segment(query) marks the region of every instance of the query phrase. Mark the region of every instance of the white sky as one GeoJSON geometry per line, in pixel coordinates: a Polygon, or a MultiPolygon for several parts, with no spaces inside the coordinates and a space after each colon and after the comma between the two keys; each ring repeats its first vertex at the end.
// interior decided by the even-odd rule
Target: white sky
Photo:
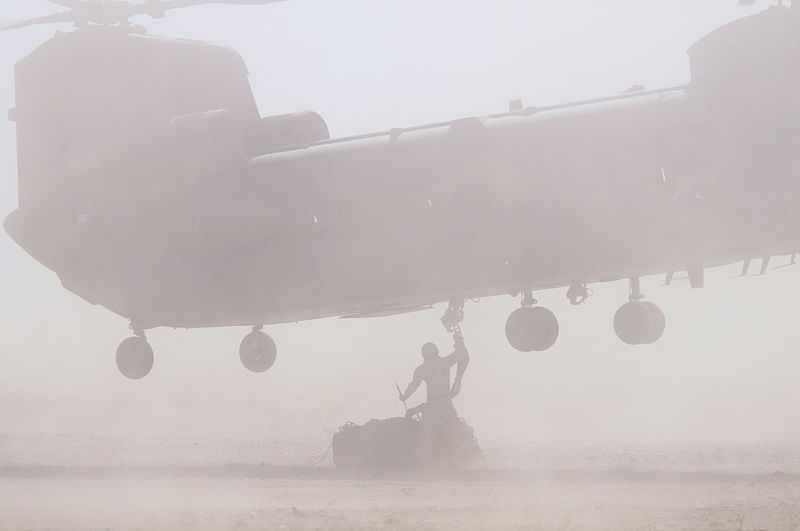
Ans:
{"type": "MultiPolygon", "coordinates": [[[[522,98],[527,106],[615,94],[638,82],[651,89],[685,83],[689,77],[687,47],[715,27],[765,7],[739,7],[736,0],[481,1],[473,0],[294,0],[265,7],[209,6],[172,11],[164,21],[137,20],[155,34],[219,41],[243,54],[262,115],[312,109],[321,113],[335,136],[506,110],[510,99],[522,98]]],[[[658,345],[632,348],[617,341],[610,324],[615,309],[627,299],[627,285],[620,283],[592,286],[596,294],[586,305],[572,309],[559,289],[536,295],[560,317],[561,335],[554,348],[543,354],[520,354],[507,345],[503,333],[504,319],[519,304],[509,296],[468,304],[464,332],[473,358],[457,408],[486,436],[505,438],[781,441],[799,440],[797,387],[800,382],[797,315],[798,268],[777,269],[765,277],[733,279],[736,268],[708,272],[706,289],[691,292],[684,279],[665,289],[656,278],[643,281],[643,290],[667,315],[667,331],[658,345]]],[[[113,404],[119,408],[174,403],[206,405],[211,395],[217,404],[275,405],[261,413],[279,415],[287,402],[307,416],[320,414],[334,424],[400,413],[391,377],[405,383],[419,358],[419,344],[434,339],[444,348],[449,340],[438,321],[442,310],[376,320],[326,320],[268,327],[279,346],[278,363],[265,375],[251,375],[240,366],[236,348],[246,329],[154,330],[148,336],[157,356],[153,372],[144,380],[132,383],[118,374],[113,359],[115,347],[128,334],[126,320],[63,291],[56,276],[28,256],[4,233],[0,234],[0,405],[56,408],[71,404],[113,404]]],[[[0,109],[13,107],[13,64],[58,30],[69,31],[69,25],[51,25],[0,33],[0,109]]],[[[12,122],[0,121],[0,216],[16,208],[15,134],[12,122]]],[[[61,10],[45,1],[0,0],[0,19],[14,20],[61,10]]]]}

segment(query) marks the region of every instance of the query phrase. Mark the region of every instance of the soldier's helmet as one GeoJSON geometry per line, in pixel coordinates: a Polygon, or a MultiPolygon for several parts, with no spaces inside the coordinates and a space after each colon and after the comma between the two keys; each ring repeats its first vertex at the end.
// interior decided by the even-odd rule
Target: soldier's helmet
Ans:
{"type": "Polygon", "coordinates": [[[439,351],[438,348],[434,343],[428,342],[423,345],[421,350],[423,358],[427,360],[434,357],[438,355],[439,351]]]}

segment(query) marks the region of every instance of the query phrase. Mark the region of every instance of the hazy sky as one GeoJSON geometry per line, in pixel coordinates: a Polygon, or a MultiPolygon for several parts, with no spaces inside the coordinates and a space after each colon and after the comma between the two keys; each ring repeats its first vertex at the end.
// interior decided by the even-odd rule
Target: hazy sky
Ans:
{"type": "MultiPolygon", "coordinates": [[[[637,83],[653,89],[689,81],[687,47],[717,26],[765,7],[739,7],[736,0],[595,1],[292,0],[269,6],[205,6],[172,11],[165,20],[137,19],[155,34],[222,42],[239,51],[250,69],[252,85],[263,116],[311,108],[321,113],[335,136],[502,111],[511,99],[522,98],[527,106],[615,94],[637,83]]],[[[735,268],[708,272],[706,289],[692,292],[684,279],[665,289],[660,278],[644,279],[643,290],[667,315],[667,330],[659,344],[631,348],[617,341],[610,324],[615,310],[628,296],[623,282],[592,286],[596,295],[581,307],[570,307],[561,288],[536,295],[560,317],[561,335],[554,348],[542,354],[521,354],[507,345],[503,333],[505,318],[519,303],[509,296],[468,304],[464,333],[473,358],[457,407],[478,429],[497,437],[577,438],[581,439],[800,440],[798,389],[800,368],[797,356],[799,268],[777,269],[765,277],[734,279],[735,268]]],[[[119,376],[113,360],[115,347],[128,333],[126,320],[100,307],[92,306],[62,289],[56,276],[27,255],[3,232],[0,236],[0,403],[8,407],[36,404],[46,407],[76,403],[156,406],[160,403],[258,405],[278,418],[290,403],[303,415],[320,415],[334,424],[401,413],[391,378],[407,383],[424,341],[435,340],[445,349],[449,340],[438,321],[443,308],[411,315],[373,320],[325,320],[268,327],[279,346],[278,362],[266,375],[249,374],[239,363],[236,346],[247,329],[153,330],[148,336],[157,356],[152,374],[136,383],[119,376]]],[[[13,108],[13,64],[58,30],[70,31],[69,25],[51,25],[0,33],[0,108],[13,108]]],[[[0,215],[17,208],[14,124],[0,120],[0,215]]],[[[0,0],[0,16],[11,21],[62,9],[41,0],[0,0]]]]}

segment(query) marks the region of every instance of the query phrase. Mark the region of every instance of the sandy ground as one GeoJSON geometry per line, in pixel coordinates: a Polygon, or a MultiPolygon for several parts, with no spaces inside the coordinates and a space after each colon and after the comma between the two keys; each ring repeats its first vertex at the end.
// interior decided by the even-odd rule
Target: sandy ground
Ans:
{"type": "Polygon", "coordinates": [[[768,442],[749,444],[593,442],[502,439],[490,430],[477,431],[487,458],[471,469],[444,473],[349,473],[336,470],[326,449],[338,424],[325,415],[279,416],[267,409],[202,404],[174,405],[174,401],[153,399],[149,404],[98,403],[16,407],[0,406],[0,530],[33,529],[51,530],[150,529],[166,530],[255,529],[599,529],[800,530],[800,444],[768,442]]]}
{"type": "Polygon", "coordinates": [[[540,474],[486,473],[420,477],[341,477],[327,469],[306,471],[244,468],[220,474],[218,470],[131,470],[73,471],[67,474],[38,471],[37,477],[8,474],[0,482],[0,527],[6,529],[350,529],[355,528],[448,529],[800,529],[800,476],[700,474],[560,473],[540,474]]]}
{"type": "Polygon", "coordinates": [[[277,441],[263,443],[221,440],[213,444],[144,440],[38,434],[34,439],[6,433],[0,441],[0,529],[543,529],[800,529],[800,450],[789,447],[633,447],[621,445],[591,446],[569,443],[510,448],[486,448],[487,461],[473,469],[444,473],[355,474],[334,470],[329,456],[316,466],[306,464],[319,449],[277,441]]]}

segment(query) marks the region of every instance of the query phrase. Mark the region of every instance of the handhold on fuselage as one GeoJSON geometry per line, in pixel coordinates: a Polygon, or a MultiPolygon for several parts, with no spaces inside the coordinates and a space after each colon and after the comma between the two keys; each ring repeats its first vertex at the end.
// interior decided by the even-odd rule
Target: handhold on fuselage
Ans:
{"type": "Polygon", "coordinates": [[[751,258],[747,258],[743,261],[741,277],[742,276],[747,276],[752,259],[751,258]]]}
{"type": "Polygon", "coordinates": [[[766,256],[762,258],[761,268],[760,271],[760,275],[764,275],[768,269],[769,263],[771,257],[770,256],[766,256]]]}
{"type": "Polygon", "coordinates": [[[694,264],[687,267],[687,271],[691,288],[695,289],[704,287],[704,269],[702,264],[694,264]]]}

